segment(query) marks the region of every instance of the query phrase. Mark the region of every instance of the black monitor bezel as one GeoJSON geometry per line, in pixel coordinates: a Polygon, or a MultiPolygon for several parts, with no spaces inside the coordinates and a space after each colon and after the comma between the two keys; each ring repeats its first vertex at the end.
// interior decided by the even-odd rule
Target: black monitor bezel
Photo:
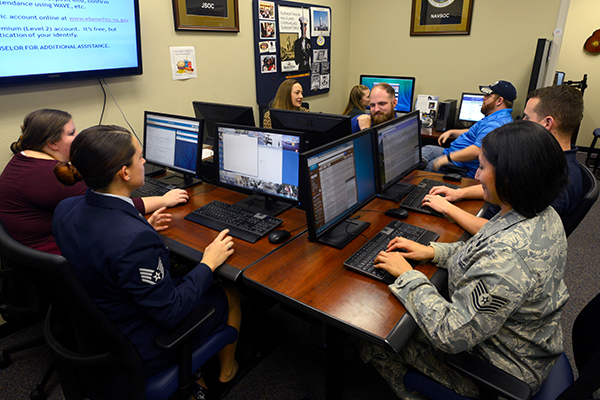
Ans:
{"type": "Polygon", "coordinates": [[[461,111],[463,107],[463,102],[465,95],[477,96],[481,96],[481,97],[485,96],[485,94],[476,92],[464,92],[461,94],[460,105],[457,117],[458,122],[464,124],[473,124],[479,121],[463,119],[460,118],[461,114],[461,111]]]}
{"type": "Polygon", "coordinates": [[[192,106],[196,117],[205,120],[204,144],[213,144],[207,143],[207,139],[214,140],[216,128],[211,132],[210,126],[219,123],[226,123],[244,126],[250,126],[255,127],[256,125],[254,115],[254,109],[250,106],[238,105],[200,101],[192,101],[192,106]],[[212,111],[208,117],[206,112],[203,113],[202,107],[206,107],[207,109],[229,111],[240,111],[235,118],[222,118],[224,119],[214,118],[212,111]],[[252,123],[247,125],[236,120],[245,115],[251,117],[252,123]]]}
{"type": "Polygon", "coordinates": [[[351,117],[347,115],[322,113],[305,112],[296,110],[276,109],[270,109],[270,115],[273,128],[301,132],[304,134],[305,142],[305,149],[308,150],[316,148],[342,138],[350,134],[352,130],[351,125],[351,117]],[[285,123],[294,120],[311,121],[311,124],[305,123],[300,124],[296,123],[285,123]],[[326,136],[323,134],[331,133],[333,130],[334,136],[326,136]],[[311,129],[306,129],[309,125],[311,129]],[[333,121],[333,124],[328,123],[333,121]]]}
{"type": "MultiPolygon", "coordinates": [[[[256,191],[234,185],[221,181],[220,172],[220,161],[221,155],[217,137],[215,137],[216,140],[214,149],[214,159],[216,167],[216,185],[241,193],[249,195],[256,195],[265,196],[271,198],[272,200],[284,202],[293,206],[298,205],[300,201],[301,178],[299,170],[298,182],[298,200],[287,197],[261,191],[256,191]]],[[[304,152],[303,134],[300,132],[277,129],[271,129],[259,127],[250,127],[242,125],[223,123],[217,123],[215,124],[217,136],[218,136],[218,127],[257,131],[268,133],[296,136],[300,138],[299,145],[299,156],[304,152]]],[[[299,158],[299,168],[300,170],[300,156],[299,158]]]]}
{"type": "MultiPolygon", "coordinates": [[[[377,183],[375,183],[375,190],[370,196],[355,205],[346,211],[338,220],[321,232],[317,234],[316,221],[316,217],[314,211],[314,205],[311,193],[310,171],[307,162],[308,159],[320,153],[328,151],[365,135],[371,135],[371,142],[373,147],[373,139],[374,129],[370,128],[352,134],[327,144],[300,154],[300,176],[302,180],[302,184],[300,188],[301,198],[305,200],[305,210],[307,219],[308,237],[310,241],[317,242],[326,235],[342,224],[350,217],[361,209],[377,196],[377,183]]],[[[377,176],[372,178],[377,182],[377,176]]],[[[375,154],[372,155],[374,161],[375,154]]],[[[374,154],[374,148],[372,150],[374,154]]]]}
{"type": "Polygon", "coordinates": [[[183,182],[179,183],[170,182],[171,178],[175,178],[173,175],[157,179],[177,186],[181,188],[187,187],[199,182],[196,178],[200,178],[200,171],[202,160],[202,151],[203,147],[202,142],[200,139],[200,132],[203,131],[204,124],[204,120],[194,117],[179,115],[150,111],[144,111],[143,130],[143,134],[144,140],[142,145],[143,155],[147,162],[152,165],[159,167],[183,176],[183,182]],[[147,141],[147,132],[148,126],[147,121],[148,115],[155,115],[160,117],[164,117],[184,120],[192,122],[198,122],[199,126],[196,160],[196,170],[194,174],[192,174],[188,171],[174,166],[168,165],[155,161],[146,159],[147,155],[147,151],[146,147],[147,141]]]}
{"type": "Polygon", "coordinates": [[[396,118],[371,128],[374,130],[373,139],[374,141],[373,146],[375,165],[377,188],[378,195],[380,194],[394,185],[413,171],[421,164],[422,155],[421,121],[419,111],[415,111],[396,118]],[[386,184],[383,183],[381,179],[383,170],[382,160],[380,156],[378,139],[379,131],[397,123],[402,123],[410,119],[416,119],[418,126],[418,133],[417,133],[419,144],[419,162],[417,162],[401,174],[393,178],[386,184]]]}
{"type": "MultiPolygon", "coordinates": [[[[398,80],[412,80],[412,89],[410,99],[410,109],[408,110],[399,109],[397,104],[396,108],[395,106],[395,111],[399,113],[408,113],[414,111],[414,102],[416,87],[416,77],[401,76],[385,75],[381,75],[361,74],[359,78],[359,84],[364,85],[363,78],[376,78],[381,80],[387,83],[385,79],[398,80]]],[[[373,89],[370,86],[369,89],[373,89]]]]}

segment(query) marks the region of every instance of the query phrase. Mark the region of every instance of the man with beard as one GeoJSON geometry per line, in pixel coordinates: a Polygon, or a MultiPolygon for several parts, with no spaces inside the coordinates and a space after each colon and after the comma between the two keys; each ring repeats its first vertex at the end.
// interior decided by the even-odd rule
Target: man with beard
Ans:
{"type": "Polygon", "coordinates": [[[469,129],[460,130],[456,129],[446,131],[437,139],[440,146],[430,145],[424,146],[422,150],[423,159],[427,164],[424,170],[445,172],[449,170],[458,170],[461,175],[473,178],[479,165],[478,159],[481,149],[481,141],[488,133],[500,126],[512,122],[512,105],[517,96],[516,90],[510,82],[501,80],[489,86],[480,86],[480,91],[485,94],[481,110],[485,117],[476,123],[469,129]],[[449,148],[440,147],[450,138],[455,139],[449,148]]]}
{"type": "Polygon", "coordinates": [[[373,86],[371,90],[369,106],[370,106],[370,114],[361,114],[352,118],[352,133],[374,126],[395,118],[395,107],[397,103],[397,100],[395,96],[395,91],[392,86],[386,83],[380,83],[373,86]]]}

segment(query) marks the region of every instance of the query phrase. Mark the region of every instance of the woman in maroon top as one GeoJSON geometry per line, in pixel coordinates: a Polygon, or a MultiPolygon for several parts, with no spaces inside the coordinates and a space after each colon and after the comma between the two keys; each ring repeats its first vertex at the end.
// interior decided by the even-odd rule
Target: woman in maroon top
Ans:
{"type": "MultiPolygon", "coordinates": [[[[69,197],[83,195],[88,187],[82,182],[70,187],[59,183],[53,172],[55,165],[59,162],[68,162],[71,142],[78,135],[71,114],[59,110],[41,109],[27,115],[21,128],[22,133],[18,140],[11,145],[11,150],[14,154],[0,176],[0,221],[11,236],[17,241],[32,248],[51,253],[60,254],[51,231],[51,223],[54,210],[60,201],[69,197]]],[[[186,190],[176,189],[160,197],[146,197],[142,199],[134,199],[135,207],[143,214],[152,212],[163,207],[170,207],[189,199],[186,190]]],[[[165,229],[167,226],[159,226],[157,230],[165,229]]]]}

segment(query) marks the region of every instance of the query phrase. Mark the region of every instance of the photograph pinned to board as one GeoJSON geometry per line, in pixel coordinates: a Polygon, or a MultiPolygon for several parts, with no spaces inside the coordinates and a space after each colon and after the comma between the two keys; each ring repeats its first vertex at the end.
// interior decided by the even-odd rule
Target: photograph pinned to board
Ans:
{"type": "Polygon", "coordinates": [[[274,20],[275,20],[275,15],[274,4],[273,2],[265,1],[259,1],[259,16],[261,19],[274,20]]]}
{"type": "Polygon", "coordinates": [[[274,55],[261,55],[261,73],[273,73],[277,72],[276,56],[274,55]]]}
{"type": "Polygon", "coordinates": [[[260,53],[272,53],[276,52],[276,42],[272,40],[270,41],[262,41],[258,43],[260,53]]]}
{"type": "Polygon", "coordinates": [[[311,75],[311,85],[310,89],[311,91],[318,90],[320,89],[320,85],[321,83],[320,79],[320,75],[311,75]]]}
{"type": "Polygon", "coordinates": [[[319,62],[328,61],[328,50],[324,49],[320,49],[322,50],[314,50],[314,58],[315,62],[319,62]]]}
{"type": "Polygon", "coordinates": [[[329,88],[330,84],[329,85],[330,79],[330,75],[328,74],[326,75],[320,75],[320,89],[325,89],[329,88]]]}
{"type": "Polygon", "coordinates": [[[278,10],[280,43],[280,53],[282,58],[281,65],[281,72],[302,71],[310,71],[310,67],[312,62],[312,47],[310,37],[307,36],[310,31],[310,10],[305,8],[283,6],[279,6],[278,10]],[[282,59],[285,52],[286,60],[282,59]],[[293,58],[289,57],[293,54],[293,58]]]}
{"type": "Polygon", "coordinates": [[[275,39],[276,35],[275,22],[261,21],[260,24],[260,39],[275,39]]]}
{"type": "Polygon", "coordinates": [[[312,36],[316,37],[323,36],[330,36],[331,23],[329,9],[327,8],[311,7],[311,11],[313,24],[312,36]]]}
{"type": "Polygon", "coordinates": [[[329,74],[330,72],[330,63],[328,62],[322,62],[321,65],[321,74],[329,74]]]}
{"type": "Polygon", "coordinates": [[[171,67],[173,75],[173,80],[183,80],[197,78],[197,73],[195,67],[196,63],[195,54],[195,48],[192,46],[183,46],[179,47],[169,47],[171,62],[171,67]]]}

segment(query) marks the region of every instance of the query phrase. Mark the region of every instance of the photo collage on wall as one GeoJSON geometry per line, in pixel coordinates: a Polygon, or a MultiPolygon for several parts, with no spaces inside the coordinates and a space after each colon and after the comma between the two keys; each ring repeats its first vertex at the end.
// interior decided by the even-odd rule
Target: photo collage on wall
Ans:
{"type": "Polygon", "coordinates": [[[310,90],[328,89],[330,80],[330,70],[329,49],[323,45],[330,39],[331,19],[329,8],[313,7],[302,7],[277,5],[270,1],[258,1],[258,7],[260,40],[258,44],[260,55],[261,74],[279,72],[289,74],[297,73],[303,76],[310,77],[310,90]]]}

